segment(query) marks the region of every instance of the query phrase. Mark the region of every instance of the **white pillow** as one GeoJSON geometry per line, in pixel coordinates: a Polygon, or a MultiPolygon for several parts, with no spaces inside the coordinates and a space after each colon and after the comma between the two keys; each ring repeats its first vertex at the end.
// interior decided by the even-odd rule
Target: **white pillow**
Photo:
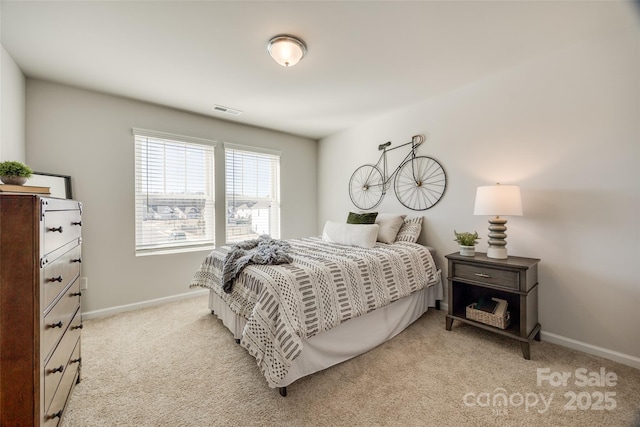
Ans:
{"type": "Polygon", "coordinates": [[[375,245],[379,227],[377,224],[351,224],[326,221],[322,235],[322,239],[327,242],[336,243],[367,248],[373,248],[375,245]]]}
{"type": "Polygon", "coordinates": [[[384,243],[391,244],[395,242],[398,233],[403,224],[404,219],[407,215],[399,214],[379,213],[376,218],[375,223],[379,225],[377,241],[384,243]]]}

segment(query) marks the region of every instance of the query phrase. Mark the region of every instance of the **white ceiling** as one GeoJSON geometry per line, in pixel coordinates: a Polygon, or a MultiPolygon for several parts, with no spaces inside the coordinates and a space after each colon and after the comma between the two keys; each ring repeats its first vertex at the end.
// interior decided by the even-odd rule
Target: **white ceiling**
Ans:
{"type": "Polygon", "coordinates": [[[385,113],[454,89],[549,52],[611,30],[622,25],[633,25],[636,17],[633,3],[599,1],[288,1],[284,2],[262,1],[1,1],[1,42],[25,75],[155,103],[201,114],[318,139],[385,113]],[[270,38],[283,32],[299,36],[308,44],[308,55],[294,68],[281,67],[270,58],[265,47],[270,38]],[[237,118],[211,111],[215,103],[243,111],[237,118]]]}

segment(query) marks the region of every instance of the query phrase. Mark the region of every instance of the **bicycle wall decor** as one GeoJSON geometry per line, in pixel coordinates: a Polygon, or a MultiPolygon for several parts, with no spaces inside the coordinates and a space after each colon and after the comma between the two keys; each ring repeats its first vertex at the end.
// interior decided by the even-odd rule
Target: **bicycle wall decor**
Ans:
{"type": "Polygon", "coordinates": [[[416,156],[416,148],[426,140],[425,135],[414,135],[410,142],[391,148],[391,141],[379,145],[378,150],[382,152],[376,164],[366,164],[356,169],[350,179],[349,186],[349,193],[352,203],[357,207],[363,210],[372,209],[380,204],[391,184],[392,179],[395,175],[394,191],[401,204],[412,210],[426,210],[434,206],[442,197],[446,188],[446,175],[444,169],[438,161],[429,156],[416,156]],[[387,152],[406,146],[411,145],[410,151],[397,168],[389,176],[387,172],[387,152]]]}

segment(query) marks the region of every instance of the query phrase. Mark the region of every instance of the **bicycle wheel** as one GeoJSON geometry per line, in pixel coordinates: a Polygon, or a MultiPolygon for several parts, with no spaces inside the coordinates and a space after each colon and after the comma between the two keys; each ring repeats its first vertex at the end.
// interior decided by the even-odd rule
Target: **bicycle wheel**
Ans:
{"type": "Polygon", "coordinates": [[[357,207],[363,210],[372,209],[380,203],[384,195],[383,186],[383,177],[381,171],[377,166],[369,165],[363,165],[356,169],[350,178],[349,187],[349,193],[352,203],[357,207]]]}
{"type": "Polygon", "coordinates": [[[418,156],[403,163],[399,169],[395,178],[394,188],[396,196],[402,205],[413,210],[426,210],[432,207],[440,200],[444,193],[446,188],[446,175],[444,170],[440,164],[434,159],[426,156],[418,156]]]}

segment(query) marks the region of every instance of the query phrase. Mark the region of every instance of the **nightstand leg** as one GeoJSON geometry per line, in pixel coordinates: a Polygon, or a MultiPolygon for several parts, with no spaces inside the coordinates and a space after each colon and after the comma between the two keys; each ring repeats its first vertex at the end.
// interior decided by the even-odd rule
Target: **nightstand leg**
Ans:
{"type": "Polygon", "coordinates": [[[453,322],[454,319],[447,317],[446,320],[446,330],[449,331],[451,330],[453,322]]]}
{"type": "Polygon", "coordinates": [[[523,356],[526,360],[530,360],[530,343],[521,341],[522,342],[520,342],[523,355],[523,356]]]}

